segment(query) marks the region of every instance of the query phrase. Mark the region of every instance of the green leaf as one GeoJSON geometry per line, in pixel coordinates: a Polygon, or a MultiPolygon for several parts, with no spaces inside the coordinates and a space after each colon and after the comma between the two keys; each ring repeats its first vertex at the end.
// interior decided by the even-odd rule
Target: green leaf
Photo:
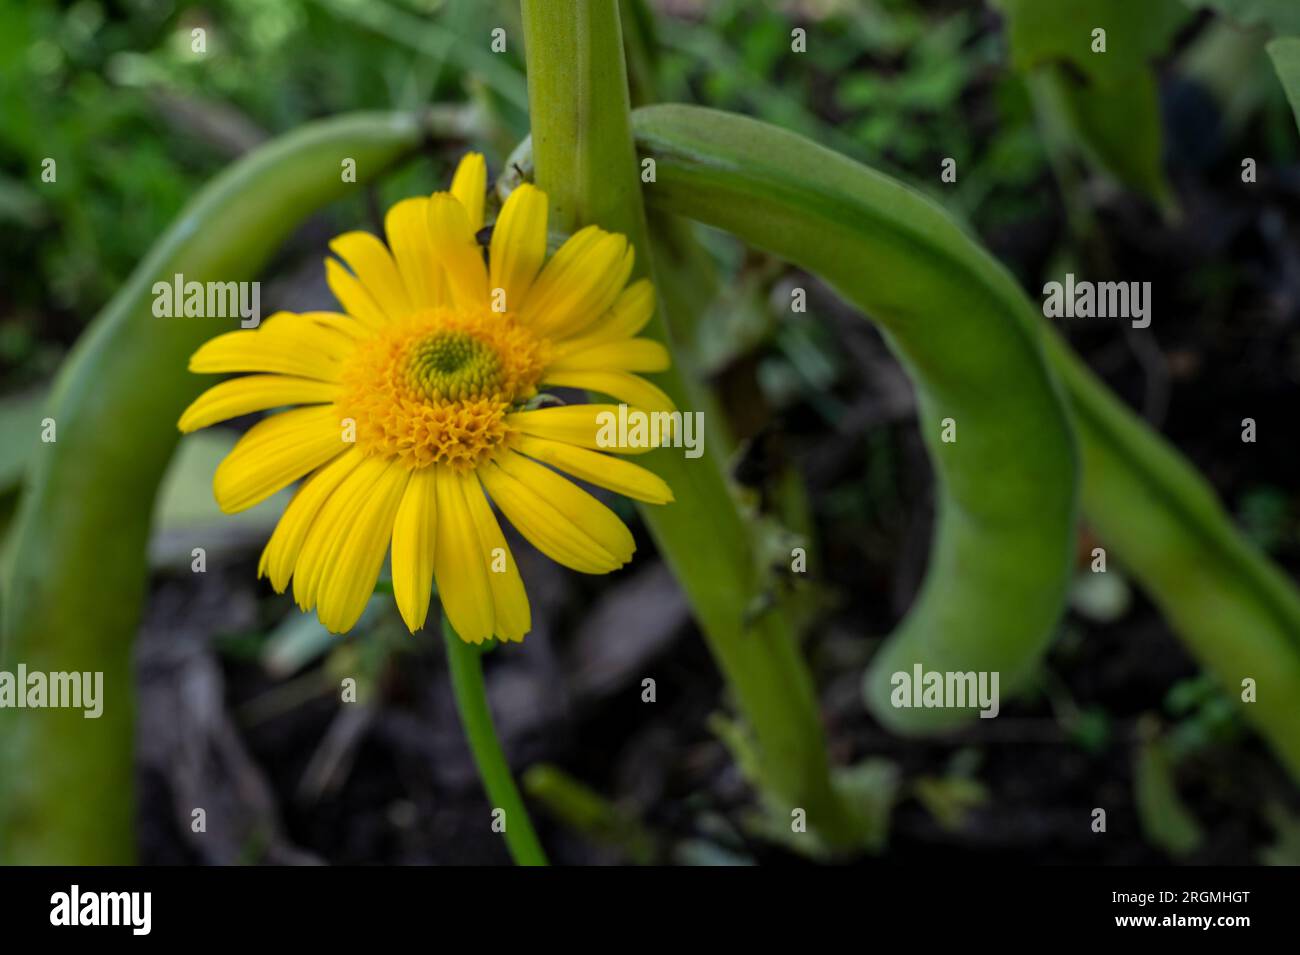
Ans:
{"type": "Polygon", "coordinates": [[[259,506],[233,515],[223,512],[216,502],[212,489],[213,473],[234,445],[239,435],[229,429],[212,429],[185,436],[180,442],[161,484],[154,511],[149,549],[151,565],[187,569],[193,560],[192,548],[203,547],[208,563],[226,554],[234,553],[256,541],[264,541],[274,527],[292,495],[288,490],[281,491],[259,506]]]}
{"type": "Polygon", "coordinates": [[[1158,738],[1147,740],[1140,744],[1135,766],[1135,802],[1139,820],[1148,841],[1177,858],[1193,852],[1203,842],[1204,834],[1198,822],[1178,794],[1172,762],[1162,742],[1158,738]]]}
{"type": "Polygon", "coordinates": [[[0,447],[6,451],[0,459],[0,492],[6,491],[17,485],[27,464],[41,443],[40,438],[42,411],[48,392],[48,388],[43,387],[23,393],[9,396],[0,401],[0,447]]]}
{"type": "Polygon", "coordinates": [[[1188,12],[1173,0],[993,0],[1008,19],[1008,40],[1014,65],[1023,72],[1048,64],[1068,62],[1083,71],[1091,81],[1104,86],[1121,87],[1127,84],[1133,73],[1147,67],[1151,59],[1165,51],[1188,12]],[[1097,28],[1105,30],[1106,52],[1093,52],[1094,32],[1097,28]]]}
{"type": "Polygon", "coordinates": [[[530,767],[523,775],[523,786],[530,799],[542,804],[566,826],[592,841],[617,848],[633,862],[640,865],[652,864],[657,854],[657,839],[642,823],[636,815],[610,802],[592,789],[554,765],[541,763],[530,767]]]}
{"type": "Polygon", "coordinates": [[[1267,816],[1276,833],[1276,839],[1272,844],[1260,851],[1260,860],[1264,865],[1279,866],[1300,866],[1300,816],[1290,812],[1286,807],[1278,803],[1272,803],[1267,810],[1267,816]]]}
{"type": "Polygon", "coordinates": [[[1150,61],[1165,50],[1189,12],[1174,0],[1053,0],[995,0],[1008,17],[1008,33],[1013,62],[1021,72],[1036,74],[1044,93],[1039,111],[1044,122],[1064,132],[1064,141],[1073,143],[1096,168],[1169,209],[1172,197],[1162,168],[1163,142],[1157,82],[1150,61]],[[1094,52],[1094,30],[1105,30],[1105,52],[1094,52]],[[1067,63],[1076,73],[1062,68],[1067,63]]]}
{"type": "MultiPolygon", "coordinates": [[[[792,808],[773,796],[782,790],[779,782],[767,778],[763,758],[753,734],[740,723],[716,713],[709,721],[710,728],[726,746],[742,775],[760,794],[760,804],[744,817],[745,828],[752,834],[810,858],[825,861],[831,859],[845,847],[825,838],[815,816],[803,807],[792,808]],[[800,829],[792,826],[796,812],[808,824],[800,829]]],[[[835,769],[833,776],[835,790],[851,817],[857,834],[857,847],[878,852],[886,845],[891,814],[900,789],[900,774],[897,764],[882,758],[869,758],[852,766],[835,769]]]]}
{"type": "Polygon", "coordinates": [[[1091,164],[1125,186],[1150,198],[1163,207],[1171,205],[1172,194],[1164,173],[1162,120],[1156,79],[1150,70],[1134,71],[1121,87],[1081,82],[1062,71],[1052,70],[1037,78],[1035,85],[1048,112],[1044,122],[1059,124],[1064,140],[1075,144],[1091,164]]]}
{"type": "Polygon", "coordinates": [[[437,63],[445,57],[464,70],[482,77],[491,89],[512,105],[520,109],[527,108],[527,93],[523,77],[507,58],[489,49],[487,43],[461,34],[429,17],[416,16],[395,5],[357,2],[345,0],[316,0],[336,16],[382,35],[387,40],[417,50],[437,63]]]}
{"type": "Polygon", "coordinates": [[[23,183],[11,177],[0,175],[0,222],[10,226],[16,225],[26,229],[37,229],[49,219],[49,211],[40,194],[23,183]]]}
{"type": "Polygon", "coordinates": [[[1190,6],[1197,9],[1210,9],[1246,27],[1264,27],[1279,35],[1300,34],[1300,5],[1293,0],[1183,0],[1190,6]]]}
{"type": "Polygon", "coordinates": [[[916,796],[943,829],[957,832],[965,826],[970,811],[988,802],[989,796],[987,788],[977,780],[963,775],[952,774],[942,777],[929,776],[917,779],[912,786],[916,796]]]}
{"type": "Polygon", "coordinates": [[[294,607],[267,637],[258,655],[261,664],[268,675],[277,680],[287,679],[308,664],[322,657],[340,643],[340,638],[327,630],[312,612],[300,612],[294,607]]]}
{"type": "Polygon", "coordinates": [[[1297,120],[1300,126],[1300,37],[1286,37],[1269,42],[1267,49],[1276,69],[1297,120]]]}
{"type": "Polygon", "coordinates": [[[884,849],[889,831],[891,814],[898,799],[901,786],[901,774],[897,764],[885,758],[868,758],[851,766],[835,770],[834,779],[836,788],[858,820],[860,830],[868,835],[867,848],[877,851],[884,849]]]}

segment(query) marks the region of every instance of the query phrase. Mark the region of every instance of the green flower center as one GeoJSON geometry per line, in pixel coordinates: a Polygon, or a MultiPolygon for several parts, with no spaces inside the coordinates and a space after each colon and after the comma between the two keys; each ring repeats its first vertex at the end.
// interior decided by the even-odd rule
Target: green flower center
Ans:
{"type": "Polygon", "coordinates": [[[407,372],[417,389],[430,401],[462,401],[495,396],[501,391],[504,377],[500,357],[492,347],[464,331],[442,331],[422,340],[411,349],[407,361],[407,372]]]}

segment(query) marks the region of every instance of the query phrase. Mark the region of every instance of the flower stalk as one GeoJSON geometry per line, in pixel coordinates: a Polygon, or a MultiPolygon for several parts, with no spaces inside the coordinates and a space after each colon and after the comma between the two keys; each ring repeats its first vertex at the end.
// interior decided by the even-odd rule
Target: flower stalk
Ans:
{"type": "Polygon", "coordinates": [[[505,841],[515,863],[522,866],[544,866],[548,863],[506,759],[496,732],[487,698],[481,657],[494,645],[490,643],[481,647],[467,643],[459,637],[444,615],[442,619],[442,629],[454,696],[464,731],[494,814],[500,810],[505,841]]]}

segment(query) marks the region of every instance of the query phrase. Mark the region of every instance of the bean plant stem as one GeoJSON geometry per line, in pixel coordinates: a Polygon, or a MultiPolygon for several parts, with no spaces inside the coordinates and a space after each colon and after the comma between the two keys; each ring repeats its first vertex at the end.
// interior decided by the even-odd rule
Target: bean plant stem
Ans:
{"type": "MultiPolygon", "coordinates": [[[[640,509],[658,547],[685,592],[754,741],[755,781],[781,818],[800,808],[825,842],[840,848],[863,844],[862,824],[835,788],[811,676],[796,644],[790,619],[756,571],[753,535],[729,490],[725,476],[725,437],[707,391],[683,372],[689,350],[674,346],[661,310],[643,333],[666,342],[673,352],[673,368],[654,377],[680,409],[704,410],[709,438],[703,457],[692,462],[670,448],[650,453],[640,461],[667,481],[677,499],[672,505],[640,509]],[[753,607],[776,602],[767,612],[755,613],[753,607]]],[[[637,252],[634,275],[654,277],[640,183],[643,170],[633,145],[621,26],[616,0],[522,0],[535,178],[550,199],[550,228],[568,232],[591,223],[627,236],[637,252]]]]}

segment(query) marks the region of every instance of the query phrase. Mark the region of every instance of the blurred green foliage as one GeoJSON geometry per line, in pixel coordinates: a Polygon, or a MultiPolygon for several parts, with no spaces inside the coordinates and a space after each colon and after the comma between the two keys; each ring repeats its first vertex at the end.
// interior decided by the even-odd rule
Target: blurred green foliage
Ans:
{"type": "Polygon", "coordinates": [[[1060,61],[1070,62],[1095,83],[1107,86],[1116,85],[1129,75],[1146,67],[1149,61],[1165,52],[1176,31],[1187,18],[1187,11],[1175,0],[1063,0],[1045,3],[1040,0],[995,0],[1008,17],[1008,40],[1013,62],[1018,69],[1025,70],[1060,61]],[[1105,49],[1098,53],[1094,33],[1098,30],[1105,30],[1105,49]]]}
{"type": "Polygon", "coordinates": [[[1035,0],[994,0],[1007,18],[1006,28],[1012,63],[1024,74],[1035,76],[1042,118],[1048,134],[1062,146],[1083,153],[1092,164],[1120,182],[1171,209],[1172,195],[1163,172],[1163,137],[1158,85],[1151,61],[1165,53],[1177,31],[1188,18],[1188,11],[1175,0],[1148,0],[1142,4],[1124,0],[1060,0],[1048,5],[1035,0]]]}
{"type": "Polygon", "coordinates": [[[1210,9],[1247,27],[1264,27],[1281,34],[1300,34],[1300,5],[1291,0],[1184,0],[1190,7],[1210,9]]]}
{"type": "MultiPolygon", "coordinates": [[[[446,41],[490,32],[489,24],[508,23],[490,4],[437,0],[392,0],[374,5],[348,0],[225,0],[205,4],[107,3],[84,0],[66,6],[45,0],[0,0],[0,254],[5,262],[0,307],[7,319],[0,334],[0,361],[9,387],[50,374],[65,347],[120,284],[189,198],[237,153],[307,120],[362,108],[408,108],[432,101],[459,101],[469,96],[461,69],[444,68],[444,60],[466,44],[446,41]],[[419,42],[424,23],[442,43],[443,60],[419,42]],[[386,33],[402,30],[417,46],[395,44],[386,33]],[[54,182],[41,181],[44,160],[54,159],[54,182]],[[202,30],[204,53],[195,52],[195,30],[202,30]],[[368,11],[365,27],[352,14],[357,8],[368,11]]],[[[385,182],[382,196],[432,190],[440,171],[423,166],[385,182]]],[[[508,52],[501,67],[522,83],[521,60],[508,52]]],[[[358,199],[343,215],[354,223],[368,212],[358,199]]]]}
{"type": "MultiPolygon", "coordinates": [[[[6,279],[0,287],[0,386],[6,392],[49,376],[68,346],[193,193],[234,155],[305,120],[361,108],[410,108],[429,101],[475,101],[490,114],[502,141],[481,143],[495,162],[527,128],[518,4],[501,0],[214,0],[204,3],[0,0],[0,225],[6,279]],[[503,54],[489,51],[490,32],[499,25],[510,39],[503,54]],[[55,160],[55,182],[40,179],[45,159],[55,160]],[[204,52],[195,52],[195,30],[203,30],[204,52]]],[[[1003,41],[980,6],[907,0],[846,0],[817,4],[815,21],[776,4],[723,0],[674,6],[675,16],[659,16],[658,96],[751,112],[938,192],[938,165],[948,156],[958,161],[959,184],[943,186],[946,203],[984,228],[1015,221],[1040,208],[1044,199],[1030,188],[1046,168],[1022,79],[1000,67],[1003,41]],[[791,51],[791,22],[807,30],[807,54],[791,51]]],[[[380,186],[378,205],[435,187],[443,170],[419,163],[380,186]]],[[[338,227],[366,220],[374,209],[358,198],[336,210],[338,227]]]]}
{"type": "Polygon", "coordinates": [[[1300,124],[1300,37],[1286,36],[1272,41],[1267,47],[1292,107],[1298,124],[1300,124]]]}
{"type": "Polygon", "coordinates": [[[988,12],[978,4],[920,3],[909,0],[845,0],[817,4],[819,20],[802,20],[783,5],[721,0],[698,6],[703,22],[682,18],[661,18],[661,99],[689,101],[748,114],[802,134],[844,154],[886,170],[930,192],[938,193],[940,164],[945,157],[957,160],[959,184],[943,188],[944,203],[982,226],[1022,217],[1035,199],[1024,191],[1045,170],[1045,156],[1036,136],[1030,100],[1020,78],[1003,69],[1003,39],[989,27],[988,12]],[[806,29],[807,53],[792,50],[792,30],[806,29]]]}

